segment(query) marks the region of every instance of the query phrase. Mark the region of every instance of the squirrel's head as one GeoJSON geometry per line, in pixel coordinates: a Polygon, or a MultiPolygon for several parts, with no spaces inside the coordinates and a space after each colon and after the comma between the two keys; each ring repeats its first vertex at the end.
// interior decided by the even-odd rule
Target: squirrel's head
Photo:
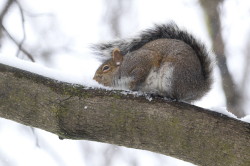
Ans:
{"type": "Polygon", "coordinates": [[[105,86],[111,86],[113,77],[116,73],[118,69],[122,63],[123,59],[123,56],[118,48],[115,48],[112,52],[112,58],[104,62],[97,70],[93,78],[95,80],[99,83],[104,85],[105,86]]]}

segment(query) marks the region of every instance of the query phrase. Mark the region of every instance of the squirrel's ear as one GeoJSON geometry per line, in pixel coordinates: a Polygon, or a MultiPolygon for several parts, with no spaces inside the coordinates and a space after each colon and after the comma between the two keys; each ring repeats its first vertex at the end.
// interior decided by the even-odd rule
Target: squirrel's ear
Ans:
{"type": "Polygon", "coordinates": [[[115,48],[112,53],[112,56],[113,60],[118,67],[120,64],[121,64],[123,60],[123,56],[118,48],[115,48]]]}

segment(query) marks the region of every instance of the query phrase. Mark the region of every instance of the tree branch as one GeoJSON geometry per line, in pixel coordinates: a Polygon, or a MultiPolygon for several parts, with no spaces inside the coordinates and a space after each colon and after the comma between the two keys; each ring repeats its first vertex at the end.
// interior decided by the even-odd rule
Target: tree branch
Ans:
{"type": "MultiPolygon", "coordinates": [[[[15,0],[16,3],[20,12],[21,20],[22,24],[23,38],[19,44],[18,46],[18,50],[16,54],[17,57],[22,49],[23,44],[26,39],[25,23],[24,15],[22,6],[21,5],[18,0],[15,0]]],[[[29,54],[27,55],[29,59],[33,62],[34,62],[34,61],[33,57],[29,54]]]]}
{"type": "Polygon", "coordinates": [[[19,51],[17,52],[22,51],[32,62],[36,62],[35,61],[33,57],[27,50],[23,48],[22,43],[23,45],[23,41],[22,39],[21,43],[18,43],[16,39],[12,36],[4,26],[2,23],[0,26],[1,26],[3,30],[7,35],[17,46],[19,51]]]}
{"type": "Polygon", "coordinates": [[[1,37],[2,30],[6,33],[9,38],[17,45],[18,49],[18,50],[16,54],[18,56],[20,52],[20,51],[24,53],[28,58],[29,59],[33,62],[35,62],[34,58],[33,57],[28,51],[23,48],[23,44],[26,38],[26,35],[24,23],[25,22],[23,10],[21,5],[18,0],[8,0],[3,10],[0,14],[0,39],[1,37]],[[3,24],[3,19],[6,14],[12,5],[14,1],[17,5],[19,9],[22,23],[23,37],[23,38],[19,44],[16,39],[10,34],[3,24]]]}
{"type": "MultiPolygon", "coordinates": [[[[14,0],[8,0],[4,6],[1,12],[0,13],[0,24],[1,26],[3,21],[4,16],[8,13],[9,9],[12,5],[14,0]]],[[[2,27],[0,26],[0,49],[1,47],[1,40],[3,35],[2,34],[2,27]]]]}
{"type": "Polygon", "coordinates": [[[37,127],[56,134],[63,138],[74,139],[83,139],[119,145],[134,148],[147,150],[171,156],[200,165],[213,166],[221,166],[250,165],[250,124],[233,119],[221,114],[200,108],[186,103],[165,101],[161,99],[155,99],[149,101],[143,97],[136,97],[122,94],[118,91],[108,91],[100,89],[92,89],[60,82],[31,73],[14,68],[0,63],[0,117],[10,119],[26,125],[37,127]]]}
{"type": "Polygon", "coordinates": [[[14,0],[8,0],[5,5],[3,9],[0,14],[0,23],[2,23],[3,18],[6,14],[11,6],[13,4],[14,0]]]}

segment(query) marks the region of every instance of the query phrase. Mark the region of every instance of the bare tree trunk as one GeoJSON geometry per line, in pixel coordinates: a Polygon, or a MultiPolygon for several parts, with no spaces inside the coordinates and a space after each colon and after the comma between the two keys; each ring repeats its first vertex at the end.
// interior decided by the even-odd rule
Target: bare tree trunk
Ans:
{"type": "Polygon", "coordinates": [[[113,37],[118,38],[116,37],[121,37],[121,31],[122,23],[121,25],[122,18],[126,13],[131,12],[132,5],[132,1],[130,0],[106,0],[105,2],[105,6],[106,10],[103,17],[105,21],[105,24],[107,24],[109,28],[108,28],[110,31],[110,35],[113,37]]]}
{"type": "Polygon", "coordinates": [[[237,85],[235,84],[231,75],[229,72],[226,60],[225,52],[224,48],[224,44],[221,33],[221,24],[219,14],[219,4],[224,1],[222,0],[200,0],[202,6],[204,10],[207,17],[207,25],[212,41],[214,51],[215,51],[217,62],[222,80],[222,84],[226,99],[227,106],[228,110],[234,114],[239,117],[241,117],[245,116],[242,103],[242,96],[239,91],[237,85]]]}
{"type": "Polygon", "coordinates": [[[104,14],[104,19],[109,27],[111,35],[115,37],[120,37],[121,34],[120,29],[120,23],[121,17],[124,11],[124,6],[122,5],[123,3],[122,1],[112,0],[106,0],[105,3],[106,8],[106,12],[104,14]]]}
{"type": "Polygon", "coordinates": [[[63,138],[74,139],[82,139],[109,143],[134,148],[147,150],[171,156],[200,165],[213,166],[231,166],[250,165],[250,124],[233,119],[221,114],[200,108],[186,103],[165,101],[161,99],[154,99],[150,102],[144,97],[136,97],[132,95],[124,95],[116,91],[109,91],[98,89],[86,89],[83,87],[59,82],[31,73],[0,64],[0,117],[10,119],[26,125],[37,127],[56,134],[63,138]]]}
{"type": "MultiPolygon", "coordinates": [[[[250,74],[250,40],[249,38],[245,46],[245,52],[244,50],[245,58],[245,63],[243,71],[243,78],[241,83],[240,88],[239,90],[242,96],[242,105],[243,103],[246,108],[250,97],[248,93],[250,89],[249,90],[249,86],[250,78],[249,80],[250,74]]],[[[250,35],[250,31],[249,30],[248,35],[250,35]]]]}

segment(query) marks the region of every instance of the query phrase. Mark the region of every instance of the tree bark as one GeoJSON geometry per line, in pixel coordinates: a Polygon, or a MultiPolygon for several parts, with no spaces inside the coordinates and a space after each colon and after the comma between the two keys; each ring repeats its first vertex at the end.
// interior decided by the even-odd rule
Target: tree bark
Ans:
{"type": "Polygon", "coordinates": [[[109,143],[139,149],[143,149],[171,156],[200,165],[209,166],[250,166],[250,124],[226,116],[222,114],[203,109],[192,105],[180,102],[168,101],[161,99],[153,99],[151,102],[142,96],[136,97],[131,94],[125,95],[117,91],[109,91],[101,89],[94,89],[88,88],[78,85],[74,85],[56,81],[42,76],[5,65],[0,63],[0,117],[8,119],[30,126],[37,127],[58,135],[63,138],[72,139],[82,139],[109,143]]]}

